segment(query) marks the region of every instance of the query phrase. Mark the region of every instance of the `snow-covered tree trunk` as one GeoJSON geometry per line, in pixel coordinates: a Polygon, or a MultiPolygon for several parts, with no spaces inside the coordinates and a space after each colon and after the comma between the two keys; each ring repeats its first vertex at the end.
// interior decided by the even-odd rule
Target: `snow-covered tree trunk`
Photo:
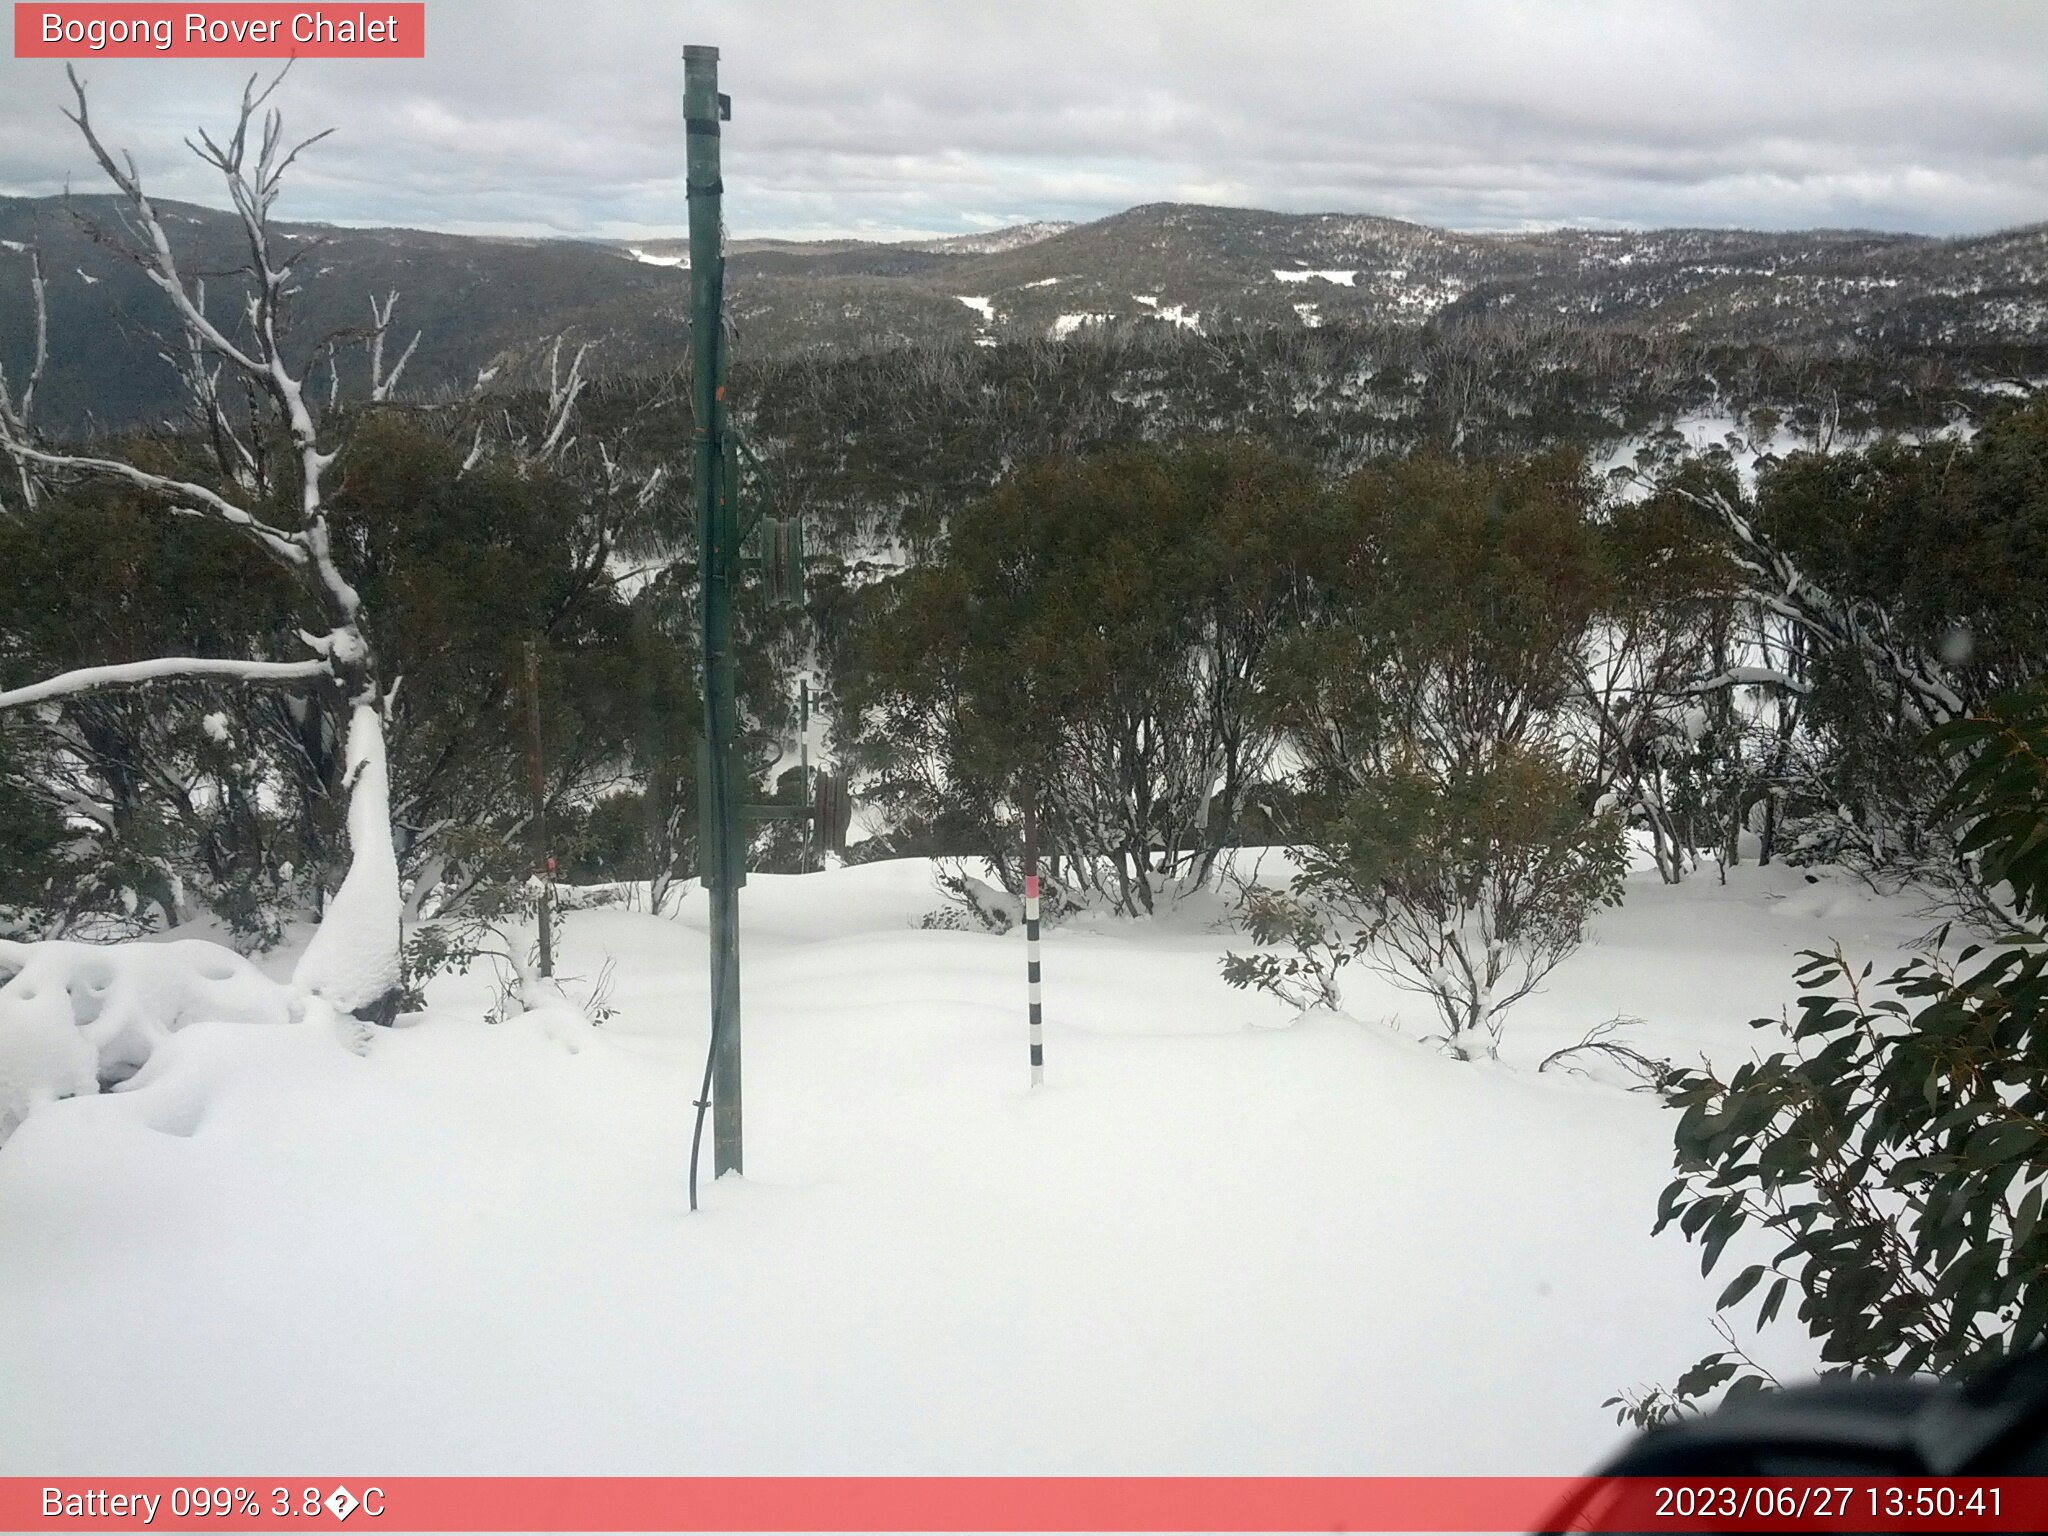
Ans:
{"type": "Polygon", "coordinates": [[[374,703],[358,702],[352,710],[347,754],[349,867],[314,936],[294,970],[294,985],[330,1001],[338,1010],[388,1023],[395,1012],[400,985],[401,893],[389,811],[389,784],[381,714],[374,703]]]}

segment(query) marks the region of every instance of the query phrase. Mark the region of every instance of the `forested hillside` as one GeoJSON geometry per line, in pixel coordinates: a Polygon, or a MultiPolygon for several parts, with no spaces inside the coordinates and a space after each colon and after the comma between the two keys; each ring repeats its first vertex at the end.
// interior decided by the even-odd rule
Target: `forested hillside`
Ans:
{"type": "MultiPolygon", "coordinates": [[[[1273,330],[1283,337],[1327,329],[1443,336],[1476,328],[1508,339],[1559,326],[1726,348],[1768,344],[1797,356],[1933,359],[1965,383],[2043,375],[2036,351],[2048,316],[2048,228],[1953,240],[1839,231],[1780,234],[1703,230],[1471,235],[1363,215],[1296,215],[1157,203],[1081,226],[1031,225],[1010,233],[911,243],[735,241],[728,259],[728,298],[742,358],[844,358],[897,349],[1113,337],[1140,344],[1273,330]]],[[[368,296],[400,292],[400,330],[421,335],[413,387],[433,395],[495,382],[561,333],[592,344],[591,371],[622,375],[674,366],[687,345],[686,258],[679,243],[496,239],[405,230],[279,225],[299,250],[291,344],[310,362],[369,323],[368,296]]],[[[0,199],[0,364],[19,364],[31,343],[22,254],[37,247],[50,274],[51,326],[59,344],[44,394],[51,426],[128,425],[176,412],[180,384],[147,332],[152,297],[144,274],[111,243],[121,229],[110,198],[0,199]]],[[[231,214],[167,202],[164,217],[191,248],[195,271],[232,271],[239,232],[231,214]]],[[[344,398],[368,387],[344,359],[337,384],[344,398]]],[[[214,303],[225,303],[233,280],[219,278],[214,303]]]]}

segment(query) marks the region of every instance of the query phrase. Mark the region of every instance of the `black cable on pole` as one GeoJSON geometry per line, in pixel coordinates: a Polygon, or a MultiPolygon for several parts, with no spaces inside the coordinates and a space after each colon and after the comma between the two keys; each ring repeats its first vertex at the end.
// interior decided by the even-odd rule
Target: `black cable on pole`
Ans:
{"type": "Polygon", "coordinates": [[[689,1210],[694,1213],[698,1209],[697,1190],[701,1143],[706,1117],[712,1101],[712,1079],[717,1047],[717,1012],[714,1008],[703,1079],[699,1097],[695,1102],[696,1114],[692,1140],[689,1170],[689,1210]]]}

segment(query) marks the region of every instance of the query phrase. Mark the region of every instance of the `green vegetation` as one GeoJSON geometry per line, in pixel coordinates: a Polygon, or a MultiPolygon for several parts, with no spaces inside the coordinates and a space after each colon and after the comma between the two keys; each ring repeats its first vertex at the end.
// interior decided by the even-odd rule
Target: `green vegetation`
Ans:
{"type": "MultiPolygon", "coordinates": [[[[2003,698],[1937,732],[1934,745],[1958,766],[1942,807],[1963,829],[1960,846],[1981,856],[1984,877],[2002,883],[2025,930],[1903,965],[1879,982],[1842,952],[1807,954],[1797,976],[1808,990],[1794,1021],[1754,1020],[1789,1045],[1724,1077],[1707,1070],[1678,1072],[1667,1095],[1684,1113],[1676,1132],[1679,1175],[1661,1200],[1657,1230],[1673,1223],[1702,1249],[1702,1272],[1712,1273],[1737,1233],[1760,1228],[1780,1245],[1767,1261],[1744,1265],[1720,1296],[1730,1308],[1767,1283],[1756,1322],[1770,1321],[1796,1285],[1797,1311],[1833,1371],[1863,1373],[1958,1372],[1988,1364],[2048,1338],[2048,1228],[2041,1220],[2048,1183],[2048,953],[2037,925],[2048,912],[2048,689],[2003,698]]],[[[1669,1390],[1617,1401],[1622,1417],[1643,1423],[1688,1412],[1724,1382],[1732,1393],[1761,1390],[1770,1380],[1738,1347],[1706,1357],[1669,1390]]]]}

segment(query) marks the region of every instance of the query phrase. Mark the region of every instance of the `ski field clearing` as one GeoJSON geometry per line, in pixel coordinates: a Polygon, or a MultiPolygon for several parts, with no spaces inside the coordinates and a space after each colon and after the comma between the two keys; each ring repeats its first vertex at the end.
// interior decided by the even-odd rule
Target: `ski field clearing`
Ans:
{"type": "MultiPolygon", "coordinates": [[[[1621,1439],[1603,1397],[1677,1374],[1719,1343],[1708,1324],[1726,1276],[1701,1279],[1698,1248],[1648,1231],[1670,1167],[1671,1114],[1645,1093],[1533,1066],[1617,1013],[1645,1020],[1624,1037],[1653,1054],[1728,1062],[1770,1041],[1745,1023],[1792,1000],[1794,951],[1835,941],[1883,969],[1928,922],[1846,878],[1747,866],[1668,889],[1641,871],[1591,940],[1506,1020],[1503,1063],[1459,1064],[1419,1040],[1435,1027],[1428,1005],[1353,967],[1341,1015],[1305,1015],[1221,983],[1219,957],[1249,944],[1215,901],[1146,923],[1074,922],[1046,933],[1047,1087],[1028,1090],[1023,937],[918,929],[939,900],[922,860],[751,880],[742,895],[747,1178],[703,1183],[702,1211],[688,1214],[685,1180],[707,1018],[703,893],[693,888],[677,919],[607,908],[567,913],[564,975],[616,965],[613,1020],[595,1030],[566,1008],[486,1026],[487,978],[446,980],[393,1032],[298,1024],[195,1024],[172,1036],[128,1089],[41,1108],[0,1149],[0,1475],[229,1475],[260,1467],[404,1474],[1549,1474],[1582,1471],[1621,1439]]],[[[1788,1304],[1759,1358],[1796,1373],[1814,1358],[1788,1304]]]]}

